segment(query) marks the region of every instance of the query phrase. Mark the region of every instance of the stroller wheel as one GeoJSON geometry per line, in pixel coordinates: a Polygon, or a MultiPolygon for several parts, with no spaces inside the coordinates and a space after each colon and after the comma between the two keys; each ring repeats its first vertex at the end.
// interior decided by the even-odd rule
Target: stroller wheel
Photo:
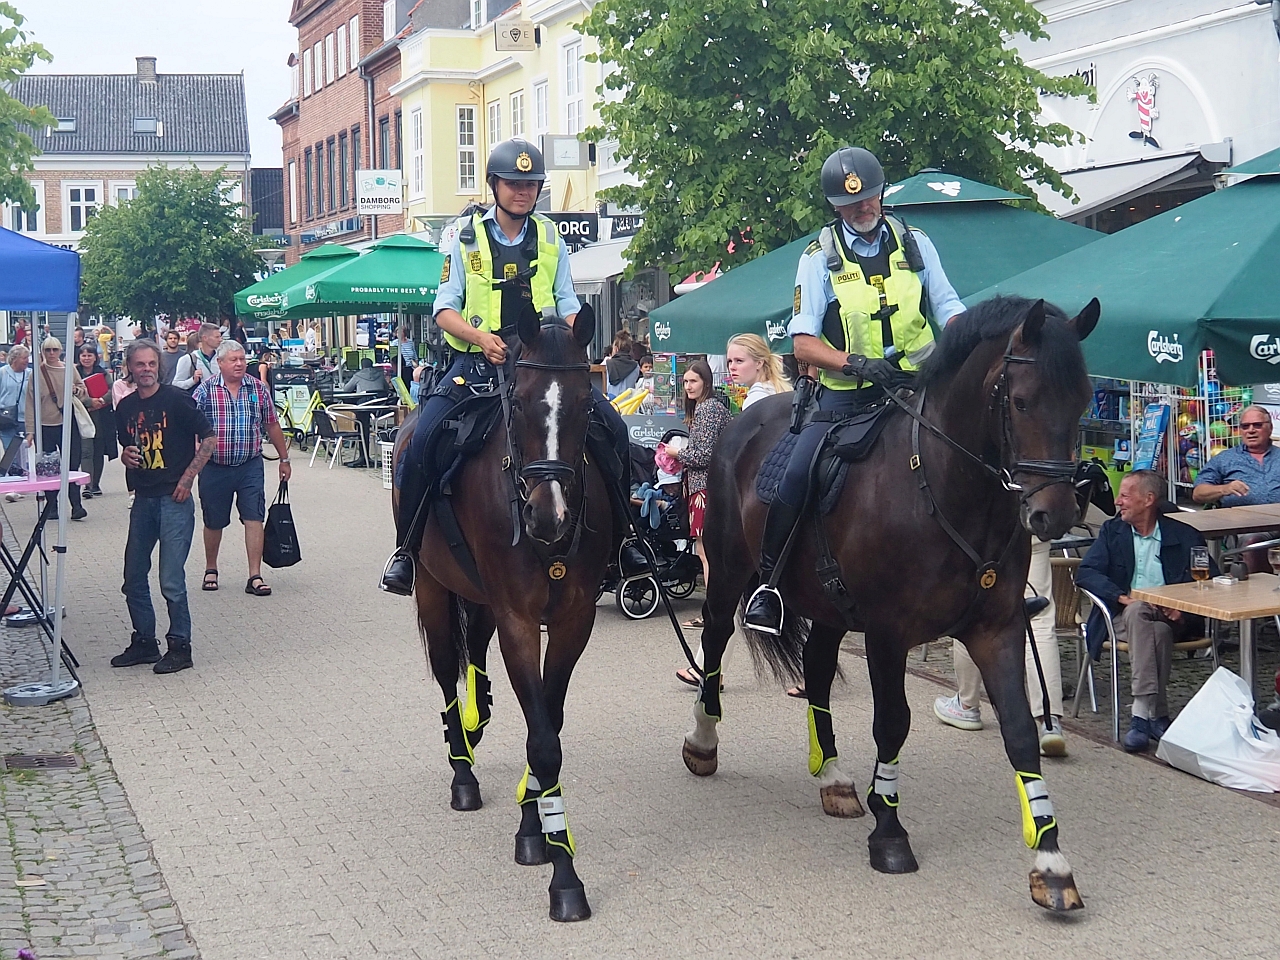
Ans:
{"type": "Polygon", "coordinates": [[[696,575],[689,579],[667,584],[668,593],[672,598],[679,599],[683,599],[688,597],[693,593],[696,586],[696,575]]]}
{"type": "Polygon", "coordinates": [[[616,591],[616,602],[618,610],[629,619],[637,620],[649,617],[656,610],[660,600],[657,581],[651,576],[622,581],[618,585],[616,591]]]}

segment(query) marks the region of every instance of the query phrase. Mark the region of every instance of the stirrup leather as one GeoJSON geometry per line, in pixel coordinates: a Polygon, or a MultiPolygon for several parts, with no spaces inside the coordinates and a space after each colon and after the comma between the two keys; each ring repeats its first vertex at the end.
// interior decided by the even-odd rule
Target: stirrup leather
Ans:
{"type": "Polygon", "coordinates": [[[747,603],[747,612],[757,598],[765,594],[771,594],[776,597],[780,614],[779,621],[776,628],[771,626],[752,624],[744,613],[744,624],[751,629],[761,633],[772,635],[781,635],[783,623],[785,616],[785,606],[780,591],[767,583],[762,583],[753,592],[747,603]]]}

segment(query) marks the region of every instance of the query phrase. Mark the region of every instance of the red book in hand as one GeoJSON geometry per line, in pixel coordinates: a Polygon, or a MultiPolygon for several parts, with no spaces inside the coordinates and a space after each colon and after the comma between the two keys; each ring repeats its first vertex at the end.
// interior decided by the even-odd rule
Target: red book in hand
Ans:
{"type": "Polygon", "coordinates": [[[89,396],[94,399],[99,399],[107,395],[110,389],[105,375],[101,373],[95,373],[84,379],[84,384],[89,396]]]}

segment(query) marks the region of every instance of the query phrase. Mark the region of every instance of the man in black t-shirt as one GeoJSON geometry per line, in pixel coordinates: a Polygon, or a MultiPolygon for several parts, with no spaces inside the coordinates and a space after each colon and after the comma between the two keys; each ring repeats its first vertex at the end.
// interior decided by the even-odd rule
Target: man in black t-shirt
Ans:
{"type": "Polygon", "coordinates": [[[151,662],[155,673],[170,673],[191,667],[191,619],[187,600],[185,567],[194,530],[195,511],[191,491],[194,480],[214,452],[216,441],[211,424],[185,391],[160,383],[161,352],[153,340],[134,340],[126,350],[125,363],[138,389],[117,404],[115,415],[122,462],[126,468],[126,485],[135,495],[126,547],[123,589],[133,628],[129,647],[110,661],[114,668],[151,662]],[[155,633],[156,623],[148,579],[155,544],[159,543],[159,581],[169,611],[168,651],[162,658],[155,633]]]}

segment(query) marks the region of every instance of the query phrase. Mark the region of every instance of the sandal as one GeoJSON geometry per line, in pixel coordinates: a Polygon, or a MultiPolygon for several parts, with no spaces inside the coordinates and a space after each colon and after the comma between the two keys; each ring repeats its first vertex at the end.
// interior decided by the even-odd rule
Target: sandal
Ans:
{"type": "Polygon", "coordinates": [[[691,619],[681,624],[683,628],[696,629],[701,629],[704,625],[703,617],[699,616],[691,619]]]}
{"type": "Polygon", "coordinates": [[[217,591],[219,588],[218,575],[218,569],[205,569],[202,587],[202,591],[217,591]]]}
{"type": "MultiPolygon", "coordinates": [[[[684,668],[675,672],[676,678],[682,682],[691,686],[697,687],[701,684],[698,678],[689,668],[684,668]]],[[[724,683],[722,679],[720,685],[720,690],[724,691],[724,683]]]]}
{"type": "Polygon", "coordinates": [[[787,696],[798,699],[807,699],[807,693],[803,685],[800,685],[789,688],[786,692],[787,696]]]}
{"type": "Polygon", "coordinates": [[[268,586],[260,575],[254,575],[247,580],[245,591],[248,594],[258,596],[270,596],[273,590],[268,586]]]}

